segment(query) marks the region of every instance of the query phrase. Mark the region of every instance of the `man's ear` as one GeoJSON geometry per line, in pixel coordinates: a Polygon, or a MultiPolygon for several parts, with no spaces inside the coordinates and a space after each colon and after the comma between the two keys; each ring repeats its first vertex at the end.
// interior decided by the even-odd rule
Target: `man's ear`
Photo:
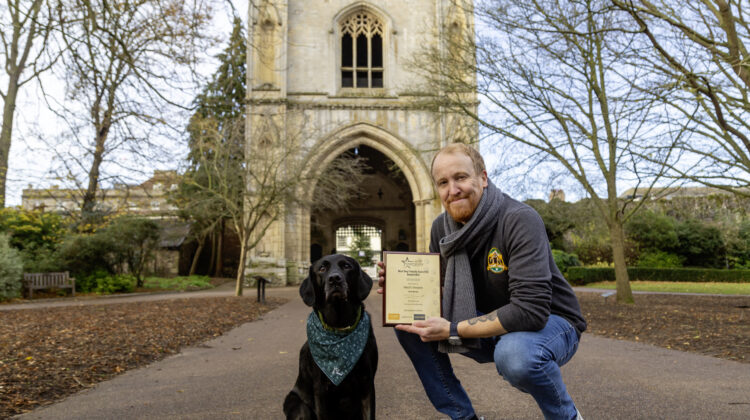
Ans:
{"type": "Polygon", "coordinates": [[[307,278],[303,280],[300,286],[299,291],[300,295],[307,306],[313,306],[315,303],[315,296],[316,298],[315,288],[313,282],[315,281],[314,278],[313,266],[311,265],[309,269],[309,273],[307,278]]]}
{"type": "Polygon", "coordinates": [[[369,275],[360,268],[359,271],[358,297],[360,301],[364,301],[370,293],[372,288],[373,282],[369,275]]]}

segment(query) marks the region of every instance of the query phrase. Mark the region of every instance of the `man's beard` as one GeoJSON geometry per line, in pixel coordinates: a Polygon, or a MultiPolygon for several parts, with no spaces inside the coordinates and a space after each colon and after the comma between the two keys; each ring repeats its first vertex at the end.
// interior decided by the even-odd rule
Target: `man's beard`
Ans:
{"type": "Polygon", "coordinates": [[[453,202],[449,203],[448,204],[446,209],[449,215],[457,222],[462,223],[466,223],[470,219],[473,214],[475,210],[476,206],[472,206],[471,196],[467,197],[462,197],[467,200],[457,206],[453,205],[453,202]]]}

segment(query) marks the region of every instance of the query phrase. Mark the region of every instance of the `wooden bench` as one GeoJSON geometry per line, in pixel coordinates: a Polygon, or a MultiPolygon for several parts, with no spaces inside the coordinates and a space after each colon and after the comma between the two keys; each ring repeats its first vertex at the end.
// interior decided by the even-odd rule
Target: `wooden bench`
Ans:
{"type": "Polygon", "coordinates": [[[75,296],[75,279],[69,276],[69,272],[34,273],[24,273],[24,279],[23,281],[24,287],[28,289],[29,293],[29,298],[33,299],[33,290],[37,289],[60,288],[70,288],[72,291],[72,296],[75,296]]]}

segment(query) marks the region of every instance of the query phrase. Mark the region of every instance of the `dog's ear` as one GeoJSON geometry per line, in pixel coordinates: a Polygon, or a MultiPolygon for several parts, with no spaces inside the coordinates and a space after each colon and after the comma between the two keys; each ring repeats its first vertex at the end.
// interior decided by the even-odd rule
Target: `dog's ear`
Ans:
{"type": "Polygon", "coordinates": [[[364,301],[370,293],[372,288],[373,282],[369,275],[360,268],[359,267],[359,272],[358,297],[360,301],[364,301]]]}
{"type": "Polygon", "coordinates": [[[300,286],[299,293],[302,298],[304,303],[308,306],[313,306],[315,303],[315,299],[316,295],[314,283],[315,279],[315,275],[312,264],[309,269],[309,273],[307,278],[303,280],[300,286]]]}

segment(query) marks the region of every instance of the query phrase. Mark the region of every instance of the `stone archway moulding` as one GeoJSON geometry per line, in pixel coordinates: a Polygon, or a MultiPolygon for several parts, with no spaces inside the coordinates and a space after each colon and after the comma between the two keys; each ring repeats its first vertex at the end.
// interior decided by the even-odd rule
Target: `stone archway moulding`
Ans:
{"type": "MultiPolygon", "coordinates": [[[[383,129],[367,123],[359,123],[341,128],[323,137],[315,146],[306,159],[308,163],[305,178],[311,175],[317,175],[326,168],[331,161],[344,152],[360,145],[366,145],[381,152],[390,159],[400,168],[408,182],[412,195],[412,199],[416,203],[432,200],[436,197],[429,172],[424,162],[419,155],[409,144],[383,129]]],[[[310,199],[314,193],[314,186],[306,191],[310,199]]]]}
{"type": "Polygon", "coordinates": [[[345,18],[346,18],[353,13],[360,10],[364,10],[381,19],[386,26],[392,30],[396,30],[393,26],[393,20],[389,14],[379,7],[371,3],[363,1],[359,1],[348,6],[342,9],[333,17],[332,22],[333,25],[332,30],[337,31],[337,25],[345,18]]]}

